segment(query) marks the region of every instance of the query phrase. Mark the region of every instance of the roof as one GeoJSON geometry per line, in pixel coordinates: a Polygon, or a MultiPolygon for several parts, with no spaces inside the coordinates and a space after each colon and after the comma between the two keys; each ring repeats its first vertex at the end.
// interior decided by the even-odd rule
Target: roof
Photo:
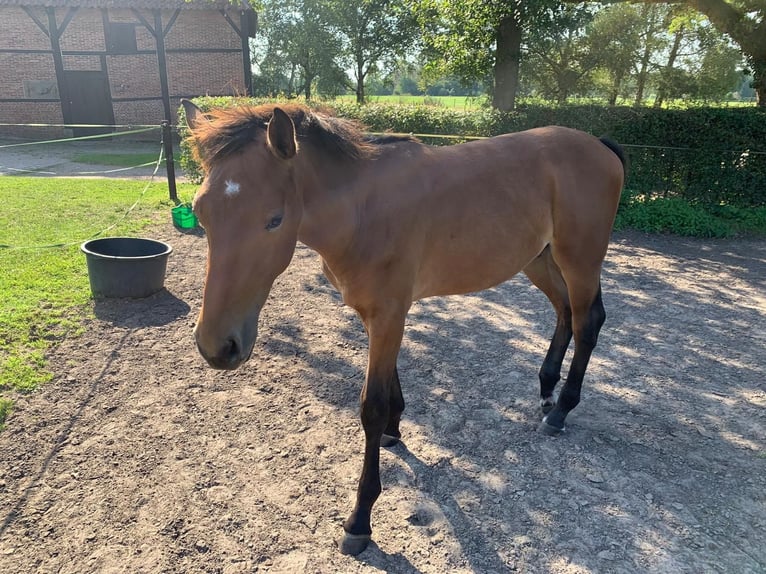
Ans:
{"type": "Polygon", "coordinates": [[[225,8],[233,8],[237,9],[250,6],[247,0],[0,0],[0,6],[56,7],[103,8],[122,8],[161,9],[169,10],[178,8],[204,10],[217,10],[225,8]]]}

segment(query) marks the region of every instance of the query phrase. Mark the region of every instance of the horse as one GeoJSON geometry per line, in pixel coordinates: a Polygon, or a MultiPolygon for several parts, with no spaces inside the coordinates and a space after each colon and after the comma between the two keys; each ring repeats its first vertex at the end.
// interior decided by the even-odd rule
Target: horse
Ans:
{"type": "Polygon", "coordinates": [[[370,136],[359,123],[295,104],[246,106],[215,110],[207,114],[190,101],[183,101],[191,148],[205,175],[192,206],[207,235],[208,248],[203,300],[194,334],[199,352],[214,369],[235,369],[250,358],[257,336],[259,315],[275,279],[288,267],[298,240],[320,254],[324,274],[361,319],[369,339],[368,360],[361,396],[361,421],[365,435],[364,457],[355,503],[338,544],[341,553],[356,555],[363,551],[371,540],[371,510],[381,491],[378,451],[401,440],[400,419],[405,407],[397,365],[406,316],[413,302],[427,297],[476,292],[502,283],[521,271],[548,297],[558,317],[539,375],[542,432],[553,436],[564,431],[566,415],[579,403],[584,374],[605,318],[600,278],[624,179],[625,160],[619,144],[568,128],[551,126],[444,147],[431,147],[410,136],[370,136]],[[562,363],[572,338],[575,352],[565,381],[554,400],[562,363]]]}

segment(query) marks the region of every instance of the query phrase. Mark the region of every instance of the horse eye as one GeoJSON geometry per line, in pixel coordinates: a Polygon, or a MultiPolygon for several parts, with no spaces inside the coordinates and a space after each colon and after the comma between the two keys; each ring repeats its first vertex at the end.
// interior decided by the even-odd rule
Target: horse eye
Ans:
{"type": "Polygon", "coordinates": [[[281,225],[283,217],[280,215],[273,217],[266,226],[266,230],[270,231],[275,229],[279,227],[281,225]]]}

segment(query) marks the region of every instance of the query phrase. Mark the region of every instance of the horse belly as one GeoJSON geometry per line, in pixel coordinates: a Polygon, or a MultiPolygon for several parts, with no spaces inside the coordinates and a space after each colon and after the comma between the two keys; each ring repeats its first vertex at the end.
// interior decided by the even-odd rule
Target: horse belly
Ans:
{"type": "Polygon", "coordinates": [[[440,238],[436,244],[430,245],[426,252],[417,275],[414,292],[414,299],[421,299],[425,297],[466,293],[480,291],[497,285],[511,278],[519,272],[542,251],[550,241],[546,233],[537,233],[520,235],[504,232],[491,237],[473,238],[449,236],[440,238]]]}

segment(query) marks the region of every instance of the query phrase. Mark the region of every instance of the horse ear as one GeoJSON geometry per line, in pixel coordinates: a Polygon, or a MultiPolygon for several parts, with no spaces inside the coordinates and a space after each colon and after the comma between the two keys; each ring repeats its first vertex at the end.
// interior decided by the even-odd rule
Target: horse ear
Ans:
{"type": "Polygon", "coordinates": [[[272,117],[268,124],[267,131],[267,140],[269,147],[274,154],[281,159],[289,159],[295,156],[297,148],[295,129],[292,119],[281,109],[277,107],[274,109],[272,117]]]}
{"type": "Polygon", "coordinates": [[[203,111],[194,103],[186,99],[182,99],[181,102],[184,108],[187,126],[193,130],[204,124],[209,122],[203,111]]]}

